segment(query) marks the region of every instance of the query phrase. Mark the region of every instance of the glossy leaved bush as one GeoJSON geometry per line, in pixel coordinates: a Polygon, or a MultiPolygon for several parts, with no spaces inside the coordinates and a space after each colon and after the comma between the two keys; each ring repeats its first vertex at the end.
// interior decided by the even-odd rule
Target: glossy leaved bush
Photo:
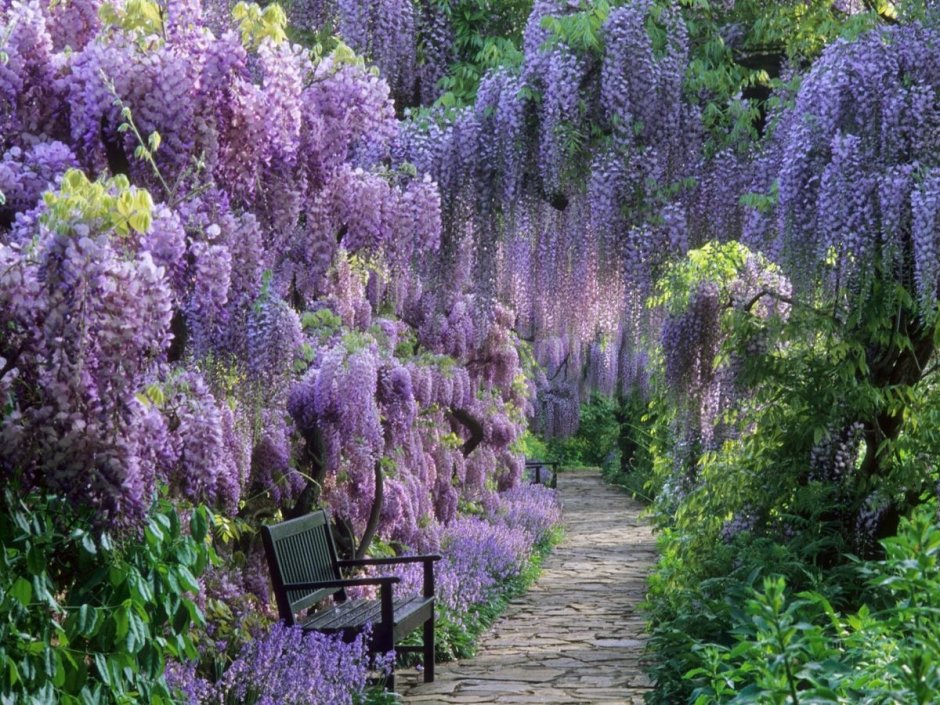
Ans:
{"type": "Polygon", "coordinates": [[[0,697],[4,702],[127,703],[144,701],[169,705],[175,698],[162,677],[169,659],[193,659],[197,654],[196,632],[206,623],[200,604],[200,578],[216,557],[207,537],[212,516],[203,506],[190,509],[185,527],[177,508],[162,499],[153,507],[138,534],[128,536],[99,531],[89,513],[75,509],[62,498],[34,493],[22,494],[9,487],[4,490],[0,526],[0,606],[0,697]]]}

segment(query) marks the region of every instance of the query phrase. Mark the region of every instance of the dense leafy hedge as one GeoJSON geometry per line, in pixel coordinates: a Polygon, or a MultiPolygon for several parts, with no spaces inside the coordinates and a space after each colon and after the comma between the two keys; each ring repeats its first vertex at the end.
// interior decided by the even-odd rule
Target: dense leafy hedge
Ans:
{"type": "Polygon", "coordinates": [[[196,657],[195,628],[204,626],[204,617],[198,602],[199,578],[215,556],[207,537],[211,515],[202,507],[192,509],[185,527],[175,506],[159,501],[138,536],[115,537],[93,525],[94,517],[77,511],[59,497],[30,494],[22,496],[9,487],[3,493],[0,520],[0,699],[3,703],[40,702],[71,704],[148,702],[167,705],[174,700],[163,678],[167,660],[196,657]]]}
{"type": "Polygon", "coordinates": [[[940,632],[936,617],[940,602],[940,532],[935,501],[919,507],[911,518],[902,520],[898,536],[884,541],[885,559],[858,565],[859,578],[865,577],[871,602],[848,614],[835,608],[829,598],[817,591],[792,592],[783,577],[764,577],[758,589],[751,590],[733,615],[733,644],[695,646],[704,665],[685,675],[697,686],[692,695],[695,705],[720,703],[905,703],[924,705],[935,702],[940,689],[940,632]]]}

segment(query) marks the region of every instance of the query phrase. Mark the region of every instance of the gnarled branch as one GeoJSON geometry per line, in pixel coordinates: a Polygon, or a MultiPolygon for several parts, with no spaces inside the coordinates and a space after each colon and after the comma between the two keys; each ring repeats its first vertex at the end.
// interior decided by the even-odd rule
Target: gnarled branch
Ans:
{"type": "Polygon", "coordinates": [[[457,408],[452,408],[447,411],[448,418],[453,422],[461,425],[468,430],[470,436],[461,447],[461,452],[464,457],[468,457],[479,444],[483,441],[484,435],[483,423],[466,410],[457,408]]]}

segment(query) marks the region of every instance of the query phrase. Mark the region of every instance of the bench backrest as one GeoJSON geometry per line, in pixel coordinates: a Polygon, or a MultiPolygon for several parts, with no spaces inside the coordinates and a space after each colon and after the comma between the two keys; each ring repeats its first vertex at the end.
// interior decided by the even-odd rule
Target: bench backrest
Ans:
{"type": "Polygon", "coordinates": [[[285,590],[284,585],[306,582],[340,579],[335,548],[330,527],[330,517],[325,509],[274,525],[262,526],[262,537],[280,617],[288,624],[295,624],[295,613],[309,608],[332,595],[341,602],[346,600],[345,590],[335,588],[296,590],[285,590]]]}

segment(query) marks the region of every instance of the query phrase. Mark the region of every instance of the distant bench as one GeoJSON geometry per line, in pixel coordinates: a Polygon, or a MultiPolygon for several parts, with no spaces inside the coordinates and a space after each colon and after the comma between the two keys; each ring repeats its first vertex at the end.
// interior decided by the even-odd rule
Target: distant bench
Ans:
{"type": "MultiPolygon", "coordinates": [[[[396,649],[398,653],[423,652],[424,682],[434,682],[434,563],[442,557],[437,555],[355,560],[338,560],[327,510],[319,511],[277,524],[262,527],[262,536],[280,618],[288,625],[300,625],[303,629],[341,635],[349,641],[371,624],[372,632],[369,650],[371,656],[396,649]],[[395,575],[367,577],[342,578],[341,569],[384,565],[423,562],[423,591],[420,597],[394,597],[393,586],[402,579],[395,575]],[[347,599],[345,587],[380,585],[380,599],[347,599]],[[397,641],[423,624],[423,646],[394,646],[397,641]],[[334,605],[297,618],[296,614],[312,609],[325,599],[332,599],[334,605]]],[[[394,663],[386,686],[394,691],[394,663]]]]}
{"type": "Polygon", "coordinates": [[[525,461],[525,472],[531,473],[530,477],[533,484],[544,484],[553,488],[557,486],[557,473],[559,465],[559,461],[551,461],[533,459],[525,461]],[[548,471],[550,474],[550,479],[544,477],[543,471],[548,471]]]}

